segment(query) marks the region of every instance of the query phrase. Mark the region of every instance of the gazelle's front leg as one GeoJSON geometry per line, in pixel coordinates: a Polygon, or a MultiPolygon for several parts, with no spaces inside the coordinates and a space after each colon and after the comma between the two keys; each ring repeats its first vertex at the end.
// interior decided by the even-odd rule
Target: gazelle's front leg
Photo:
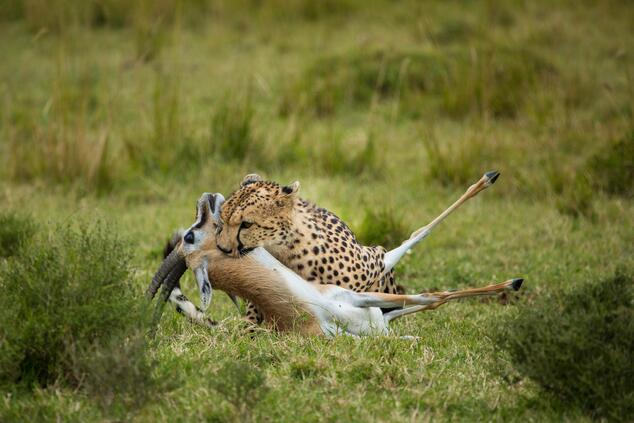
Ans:
{"type": "Polygon", "coordinates": [[[437,217],[430,223],[412,233],[409,239],[405,241],[398,247],[386,253],[384,259],[384,274],[390,271],[410,249],[429,235],[435,226],[443,220],[452,212],[469,199],[473,197],[483,190],[490,186],[496,181],[499,176],[499,172],[495,171],[491,171],[484,174],[480,180],[468,188],[466,192],[453,204],[437,217]]]}
{"type": "Polygon", "coordinates": [[[170,302],[175,305],[176,311],[182,314],[194,322],[206,326],[211,327],[216,325],[216,322],[206,316],[203,311],[193,304],[182,292],[178,283],[178,285],[171,291],[169,298],[170,302]]]}

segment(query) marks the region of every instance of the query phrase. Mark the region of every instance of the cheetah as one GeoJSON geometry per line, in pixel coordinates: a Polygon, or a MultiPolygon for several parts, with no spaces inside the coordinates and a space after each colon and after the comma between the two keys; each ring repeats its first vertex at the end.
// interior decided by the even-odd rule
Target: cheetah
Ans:
{"type": "MultiPolygon", "coordinates": [[[[265,324],[271,329],[283,332],[292,331],[303,334],[332,337],[345,334],[354,337],[384,335],[390,334],[389,323],[393,320],[409,314],[435,309],[453,299],[490,295],[519,290],[523,282],[522,278],[511,279],[501,283],[479,288],[410,295],[399,295],[370,292],[357,293],[332,284],[310,287],[308,282],[284,266],[262,247],[255,248],[246,258],[239,260],[228,257],[217,249],[216,236],[220,208],[224,199],[221,194],[203,193],[198,202],[196,222],[183,235],[175,250],[169,254],[155,274],[146,292],[148,299],[152,299],[162,285],[161,298],[158,302],[155,311],[155,319],[159,318],[164,303],[167,298],[182,312],[194,320],[203,313],[196,313],[190,302],[182,295],[173,296],[180,278],[187,268],[191,269],[197,281],[203,309],[209,307],[214,287],[230,295],[239,295],[254,302],[265,316],[265,324]],[[383,306],[400,307],[389,313],[384,313],[379,309],[383,306]]],[[[449,214],[445,212],[434,220],[436,225],[449,214]]],[[[403,336],[407,339],[414,339],[410,336],[403,336]]],[[[468,198],[462,197],[462,203],[468,198]]]]}
{"type": "MultiPolygon", "coordinates": [[[[238,190],[231,195],[223,205],[221,211],[221,223],[217,235],[217,248],[228,256],[239,257],[258,247],[263,247],[277,259],[309,282],[323,284],[333,284],[358,292],[379,292],[400,295],[406,291],[395,282],[393,270],[384,271],[386,249],[380,246],[365,246],[360,244],[348,226],[334,213],[298,197],[299,181],[283,186],[275,182],[263,180],[259,175],[251,174],[244,178],[238,190]]],[[[262,317],[253,304],[248,304],[246,320],[253,323],[261,323],[262,317]]]]}

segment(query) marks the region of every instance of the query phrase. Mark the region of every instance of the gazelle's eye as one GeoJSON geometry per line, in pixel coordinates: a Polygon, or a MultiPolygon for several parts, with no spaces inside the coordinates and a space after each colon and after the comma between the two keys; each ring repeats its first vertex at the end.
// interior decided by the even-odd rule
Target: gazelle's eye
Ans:
{"type": "Polygon", "coordinates": [[[190,231],[184,236],[184,241],[189,244],[193,244],[195,240],[194,232],[190,231]]]}
{"type": "Polygon", "coordinates": [[[246,229],[252,226],[253,224],[253,222],[249,222],[243,221],[241,224],[241,228],[244,229],[246,229]]]}

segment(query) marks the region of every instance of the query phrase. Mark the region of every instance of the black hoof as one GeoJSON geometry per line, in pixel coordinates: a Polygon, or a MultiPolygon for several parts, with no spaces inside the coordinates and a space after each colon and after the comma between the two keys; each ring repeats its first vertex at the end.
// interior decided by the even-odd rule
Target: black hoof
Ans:
{"type": "Polygon", "coordinates": [[[523,278],[517,278],[513,280],[511,285],[514,291],[518,291],[521,287],[524,280],[523,278]]]}
{"type": "Polygon", "coordinates": [[[496,181],[500,174],[500,172],[496,171],[488,171],[490,172],[486,172],[485,175],[487,178],[490,184],[492,184],[496,181]]]}

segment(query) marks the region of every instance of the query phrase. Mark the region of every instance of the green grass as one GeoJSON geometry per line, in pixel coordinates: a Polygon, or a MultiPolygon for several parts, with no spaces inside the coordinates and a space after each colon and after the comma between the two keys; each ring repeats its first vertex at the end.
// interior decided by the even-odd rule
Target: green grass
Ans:
{"type": "MultiPolygon", "coordinates": [[[[349,1],[194,1],[124,2],[113,0],[83,3],[14,1],[0,5],[3,60],[0,69],[0,233],[3,249],[45,255],[46,249],[30,238],[26,225],[4,217],[19,209],[41,228],[102,219],[123,236],[131,252],[132,292],[141,294],[159,263],[163,244],[175,229],[192,224],[194,203],[202,191],[230,193],[249,172],[282,182],[301,181],[301,195],[340,215],[363,240],[391,245],[440,213],[486,170],[497,169],[503,173],[498,182],[447,220],[397,267],[398,282],[414,291],[463,287],[522,276],[527,278],[519,306],[535,304],[553,290],[603,281],[620,269],[634,270],[634,210],[631,187],[634,118],[633,8],[622,2],[481,2],[349,1]]],[[[174,382],[141,402],[124,402],[114,417],[107,409],[109,393],[60,384],[26,390],[2,389],[0,403],[2,420],[236,420],[313,421],[322,420],[589,421],[590,413],[544,393],[533,378],[500,374],[499,367],[513,366],[512,357],[493,341],[495,327],[515,315],[518,306],[468,300],[396,322],[395,333],[419,336],[418,342],[390,338],[325,340],[264,332],[245,337],[231,302],[218,294],[209,313],[224,324],[215,330],[194,327],[174,312],[166,312],[148,355],[158,360],[152,376],[174,382]]],[[[116,356],[93,355],[105,367],[118,369],[128,352],[123,348],[116,356]]],[[[182,285],[191,298],[197,298],[194,280],[188,275],[182,285]]],[[[18,258],[14,253],[0,262],[5,270],[18,258]]],[[[103,373],[95,386],[109,385],[103,373]]],[[[63,254],[55,263],[69,262],[63,254]]]]}
{"type": "Polygon", "coordinates": [[[28,216],[24,216],[12,210],[3,211],[0,215],[0,258],[5,258],[21,254],[24,247],[26,247],[33,236],[35,231],[35,222],[28,216]]]}
{"type": "MultiPolygon", "coordinates": [[[[38,389],[73,389],[89,396],[97,404],[114,413],[118,411],[127,414],[129,409],[148,399],[155,391],[156,381],[152,376],[154,367],[144,332],[145,313],[144,300],[135,292],[131,276],[129,247],[108,229],[101,226],[90,227],[84,224],[78,230],[64,225],[41,230],[36,239],[11,260],[0,263],[0,286],[5,294],[0,301],[2,320],[13,324],[5,324],[0,331],[0,390],[20,396],[38,389]]],[[[14,413],[14,409],[6,404],[0,409],[3,420],[14,413]]],[[[18,224],[12,227],[18,235],[23,231],[18,224]]]]}
{"type": "Polygon", "coordinates": [[[604,280],[580,285],[563,290],[555,290],[544,300],[518,307],[518,312],[511,324],[505,324],[497,337],[498,344],[511,354],[513,365],[512,373],[518,372],[533,379],[547,392],[567,403],[575,404],[597,418],[606,418],[616,421],[626,421],[634,417],[634,364],[632,358],[634,347],[634,298],[633,294],[634,282],[631,276],[618,273],[604,280]]]}

